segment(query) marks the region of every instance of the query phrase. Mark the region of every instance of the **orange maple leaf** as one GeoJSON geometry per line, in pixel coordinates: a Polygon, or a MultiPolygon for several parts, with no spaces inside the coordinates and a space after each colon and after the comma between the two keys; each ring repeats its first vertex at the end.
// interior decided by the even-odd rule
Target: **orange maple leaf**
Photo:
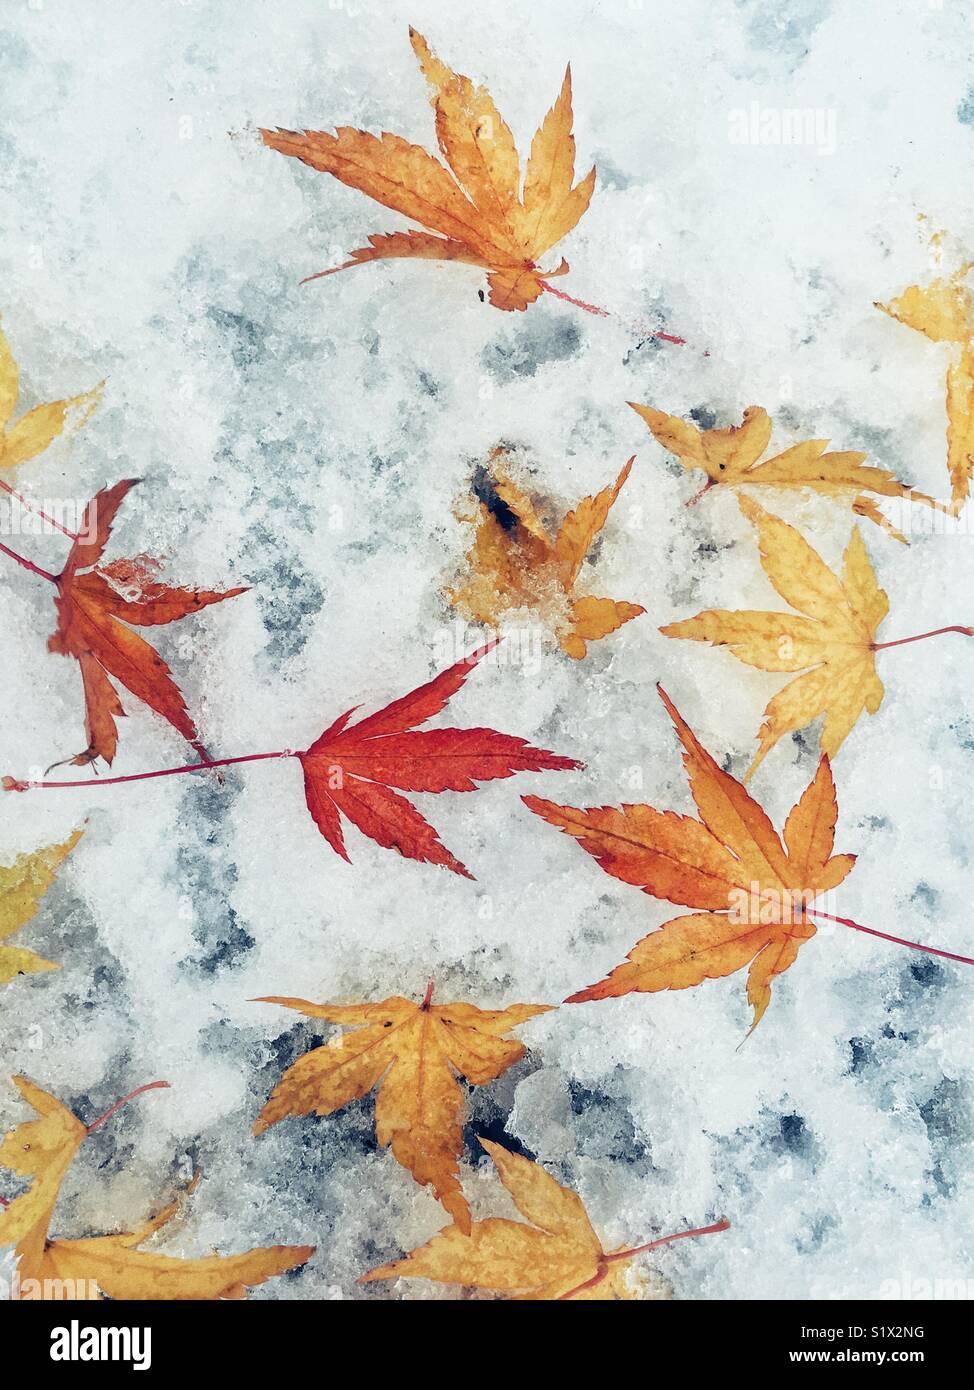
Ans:
{"type": "Polygon", "coordinates": [[[117,718],[125,714],[110,676],[168,721],[205,759],[207,755],[198,740],[198,732],[166,663],[151,646],[124,624],[143,626],[165,625],[247,591],[243,586],[222,592],[171,587],[148,579],[127,598],[116,577],[132,578],[131,565],[98,567],[120,505],[138,480],[128,479],[98,493],[86,509],[80,530],[60,575],[56,576],[58,625],[48,644],[50,650],[79,660],[86,704],[85,728],[87,749],[66,761],[81,767],[101,758],[111,765],[117,748],[117,718]]]}
{"type": "Polygon", "coordinates": [[[563,275],[570,269],[564,259],[554,271],[542,272],[537,261],[572,230],[588,207],[595,181],[595,167],[580,183],[574,184],[575,143],[572,133],[571,73],[567,70],[560,94],[533,140],[522,189],[519,157],[512,134],[487,91],[449,68],[433,55],[424,38],[410,27],[410,40],[432,89],[438,144],[449,168],[420,146],[385,132],[379,138],[353,128],[339,127],[333,135],[323,131],[261,130],[265,145],[339,179],[429,230],[370,235],[369,246],[354,251],[346,263],[307,278],[314,279],[378,259],[405,258],[464,262],[486,268],[491,303],[502,310],[523,310],[542,293],[544,275],[563,275]]]}
{"type": "Polygon", "coordinates": [[[475,1086],[494,1080],[522,1057],[526,1047],[503,1034],[553,1006],[518,1004],[499,1011],[485,1011],[467,1003],[432,1004],[432,983],[422,1003],[396,996],[374,1003],[351,1005],[317,1004],[298,998],[271,996],[254,1001],[281,1005],[306,1015],[356,1029],[304,1054],[285,1072],[253,1127],[256,1135],[290,1115],[330,1114],[378,1087],[375,1111],[376,1137],[421,1184],[428,1185],[461,1230],[469,1232],[472,1218],[459,1181],[464,1101],[457,1074],[475,1086]]]}
{"type": "Polygon", "coordinates": [[[482,469],[476,490],[481,502],[475,538],[467,557],[469,572],[447,598],[470,621],[497,628],[503,614],[524,608],[542,617],[556,633],[562,649],[574,659],[585,658],[588,642],[602,638],[646,611],[641,605],[574,593],[583,563],[629,475],[634,460],[630,458],[614,484],[583,500],[564,517],[553,541],[529,497],[498,464],[506,451],[499,447],[491,453],[491,469],[482,469]]]}
{"type": "Polygon", "coordinates": [[[836,793],[828,758],[822,757],[815,777],[787,819],[783,844],[763,809],[734,777],[722,770],[693,734],[661,687],[657,687],[684,747],[684,762],[700,820],[642,805],[580,809],[525,796],[528,808],[578,841],[607,873],[651,895],[701,911],[669,921],[635,945],[628,958],[603,981],[573,995],[565,1002],[578,1003],[641,992],[689,988],[707,979],[725,977],[750,964],[746,991],[754,1012],[752,1032],[770,1003],[772,981],[794,962],[802,944],[816,934],[808,909],[818,896],[839,886],[854,865],[855,855],[832,855],[837,811],[836,793]]]}
{"type": "Polygon", "coordinates": [[[479,782],[508,777],[519,771],[575,770],[581,763],[531,746],[523,739],[486,728],[418,730],[417,726],[441,712],[479,660],[497,644],[493,641],[461,660],[429,682],[353,725],[347,724],[355,708],[338,717],[307,750],[298,754],[304,771],[307,805],[322,835],[342,858],[348,860],[341,824],[342,814],[380,846],[395,849],[405,857],[442,866],[469,878],[474,877],[441,843],[436,832],[411,803],[392,788],[410,792],[475,791],[479,782]]]}

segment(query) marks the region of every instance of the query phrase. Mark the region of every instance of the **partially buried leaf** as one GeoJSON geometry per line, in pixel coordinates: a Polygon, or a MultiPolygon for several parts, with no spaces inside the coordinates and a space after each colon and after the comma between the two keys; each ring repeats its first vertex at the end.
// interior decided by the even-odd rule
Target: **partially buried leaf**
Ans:
{"type": "Polygon", "coordinates": [[[819,746],[832,759],[864,710],[876,714],[885,691],[876,669],[875,637],[890,608],[886,594],[879,586],[857,528],[845,552],[842,576],[835,575],[797,530],[745,497],[739,498],[741,509],[758,529],[761,563],[778,595],[798,611],[798,615],[787,612],[707,610],[690,619],[666,625],[659,630],[668,637],[705,641],[728,648],[739,660],[764,671],[804,672],[780,691],[767,705],[757,752],[745,779],[749,778],[774,744],[787,733],[804,727],[825,714],[819,746]]]}
{"type": "Polygon", "coordinates": [[[874,497],[900,498],[944,511],[941,503],[897,480],[889,471],[865,464],[865,452],[827,452],[828,440],[806,440],[761,463],[760,458],[767,448],[771,434],[771,420],[764,408],[752,406],[745,409],[741,426],[701,430],[679,417],[668,415],[652,407],[629,402],[662,446],[678,457],[686,470],[700,469],[707,475],[707,482],[692,502],[717,485],[732,487],[760,487],[796,491],[806,490],[847,503],[853,512],[877,524],[889,534],[906,544],[906,537],[890,523],[878,507],[874,497]]]}
{"type": "Polygon", "coordinates": [[[76,831],[66,842],[45,848],[30,854],[22,854],[9,866],[0,866],[0,984],[7,984],[17,975],[51,971],[60,967],[27,949],[10,946],[5,943],[35,916],[42,898],[49,888],[59,867],[81,838],[82,831],[76,831]]]}
{"type": "Polygon", "coordinates": [[[567,262],[545,273],[538,260],[573,229],[588,207],[595,181],[595,168],[578,184],[574,183],[575,142],[572,133],[571,76],[567,70],[559,97],[534,137],[521,193],[520,161],[513,137],[488,92],[437,59],[422,36],[410,28],[411,43],[431,88],[438,144],[446,166],[423,148],[386,132],[377,137],[347,126],[328,131],[261,130],[265,144],[345,183],[428,230],[369,235],[369,245],[354,251],[344,264],[321,272],[312,279],[379,259],[406,258],[464,262],[486,268],[491,303],[502,310],[523,310],[542,293],[544,276],[567,273],[567,262]]]}
{"type": "MultiPolygon", "coordinates": [[[[562,1186],[538,1164],[482,1137],[479,1141],[493,1159],[499,1177],[525,1221],[494,1218],[473,1221],[465,1230],[457,1222],[405,1257],[364,1274],[360,1283],[405,1277],[507,1293],[519,1301],[588,1300],[612,1301],[670,1297],[669,1287],[657,1276],[639,1276],[631,1262],[648,1247],[605,1252],[577,1193],[562,1186]]],[[[719,1223],[710,1230],[726,1229],[726,1223],[719,1223]]]]}
{"type": "Polygon", "coordinates": [[[489,468],[480,469],[475,488],[480,501],[473,546],[467,556],[467,571],[447,594],[455,609],[471,621],[498,628],[505,614],[523,609],[538,617],[554,631],[564,652],[577,659],[585,658],[589,641],[604,637],[646,611],[641,605],[575,593],[584,561],[630,473],[634,459],[629,460],[614,483],[594,496],[586,497],[564,517],[553,539],[531,500],[503,465],[505,449],[494,449],[489,468]]]}
{"type": "Polygon", "coordinates": [[[936,279],[927,285],[910,287],[888,304],[877,303],[876,307],[937,343],[949,343],[952,348],[946,383],[947,442],[947,463],[952,492],[952,511],[957,515],[968,498],[974,466],[974,297],[965,283],[974,263],[966,263],[950,277],[936,279]]]}
{"type": "Polygon", "coordinates": [[[498,1077],[524,1055],[525,1046],[504,1036],[520,1024],[550,1008],[545,1005],[514,1005],[500,1011],[486,1011],[469,1004],[431,1004],[431,990],[422,1003],[395,996],[376,1003],[345,1006],[274,996],[256,1001],[278,1004],[355,1030],[305,1054],[283,1075],[255,1125],[256,1135],[290,1115],[330,1114],[378,1086],[375,1110],[376,1137],[420,1183],[428,1185],[462,1231],[470,1231],[470,1213],[458,1179],[465,1100],[456,1076],[478,1086],[498,1077]]]}
{"type": "Polygon", "coordinates": [[[8,341],[0,329],[0,472],[9,472],[39,455],[61,434],[69,420],[76,426],[81,426],[98,406],[102,394],[102,386],[76,397],[39,405],[27,411],[14,422],[13,417],[20,392],[19,370],[8,341]]]}
{"type": "Polygon", "coordinates": [[[220,592],[166,586],[153,578],[155,565],[100,565],[102,554],[109,540],[117,512],[137,480],[128,479],[98,493],[86,509],[78,536],[57,579],[57,629],[49,640],[49,650],[77,659],[80,667],[85,699],[86,748],[68,761],[81,767],[101,758],[110,765],[116,754],[118,735],[116,720],[125,713],[112,682],[113,678],[170,723],[205,760],[198,732],[167,664],[154,648],[127,626],[158,626],[173,622],[247,591],[243,586],[220,592]]]}
{"type": "Polygon", "coordinates": [[[298,754],[304,771],[306,802],[317,827],[338,855],[349,861],[345,846],[342,816],[379,845],[398,851],[403,857],[441,866],[466,877],[473,877],[440,841],[437,832],[399,791],[438,793],[444,791],[471,792],[479,782],[508,777],[520,771],[573,770],[581,763],[529,745],[524,739],[487,728],[420,730],[416,728],[441,712],[475,666],[497,644],[493,641],[462,659],[430,681],[355,724],[349,724],[354,708],[337,718],[307,750],[298,754]]]}
{"type": "Polygon", "coordinates": [[[661,687],[660,695],[676,727],[699,820],[643,805],[588,808],[555,805],[536,797],[522,798],[530,810],[578,841],[606,872],[652,896],[697,910],[674,919],[642,939],[606,979],[572,995],[567,1002],[578,1003],[643,992],[688,988],[749,966],[747,992],[755,1028],[770,1002],[772,981],[794,962],[801,946],[816,933],[808,910],[817,897],[841,884],[854,865],[855,856],[832,854],[838,804],[828,759],[824,756],[813,780],[786,821],[783,844],[764,811],[739,782],[720,767],[695,737],[661,687]]]}
{"type": "Polygon", "coordinates": [[[40,1118],[20,1124],[0,1142],[0,1165],[32,1181],[29,1188],[0,1211],[0,1246],[13,1246],[18,1261],[17,1286],[21,1299],[85,1298],[99,1295],[122,1300],[212,1300],[245,1296],[245,1290],[306,1262],[315,1251],[311,1246],[277,1246],[255,1249],[236,1256],[212,1255],[192,1260],[138,1249],[172,1219],[179,1204],[174,1204],[132,1232],[75,1240],[53,1238],[48,1234],[62,1182],[89,1131],[86,1126],[53,1096],[20,1076],[14,1082],[40,1118]]]}

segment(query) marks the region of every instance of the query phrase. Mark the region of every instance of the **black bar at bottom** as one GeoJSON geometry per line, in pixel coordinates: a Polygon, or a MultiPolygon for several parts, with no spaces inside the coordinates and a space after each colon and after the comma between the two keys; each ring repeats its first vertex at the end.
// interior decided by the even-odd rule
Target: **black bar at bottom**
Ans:
{"type": "Polygon", "coordinates": [[[479,1362],[488,1381],[491,1361],[501,1376],[516,1367],[520,1380],[535,1358],[549,1380],[560,1364],[575,1375],[580,1347],[602,1362],[608,1379],[651,1376],[674,1361],[688,1371],[759,1369],[762,1376],[785,1375],[795,1367],[869,1366],[880,1369],[947,1368],[965,1355],[969,1339],[969,1302],[902,1302],[648,1301],[606,1306],[588,1302],[553,1314],[555,1321],[538,1328],[536,1304],[524,1325],[525,1310],[514,1311],[515,1324],[495,1323],[498,1300],[410,1300],[404,1303],[370,1299],[344,1302],[256,1301],[245,1303],[13,1303],[0,1306],[0,1335],[29,1375],[36,1369],[69,1380],[80,1374],[169,1375],[245,1372],[250,1379],[262,1371],[290,1381],[303,1370],[331,1376],[337,1356],[361,1358],[361,1376],[395,1376],[405,1365],[443,1380],[479,1362]],[[392,1315],[396,1332],[377,1348],[361,1334],[375,1334],[392,1315]],[[526,1325],[539,1329],[530,1351],[522,1335],[526,1325]]]}

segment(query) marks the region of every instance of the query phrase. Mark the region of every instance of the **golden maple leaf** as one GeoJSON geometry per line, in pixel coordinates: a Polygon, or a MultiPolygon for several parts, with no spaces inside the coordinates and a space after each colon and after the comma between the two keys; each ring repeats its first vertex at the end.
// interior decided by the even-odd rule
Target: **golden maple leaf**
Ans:
{"type": "Polygon", "coordinates": [[[876,671],[877,631],[890,610],[887,596],[878,584],[858,529],[854,528],[844,559],[842,576],[836,576],[795,528],[765,511],[747,497],[738,498],[742,510],[758,529],[761,564],[777,593],[798,612],[706,610],[695,617],[660,627],[665,636],[706,642],[727,648],[740,660],[763,671],[804,672],[775,695],[764,711],[765,722],[758,734],[759,748],[744,779],[747,781],[778,739],[825,714],[820,740],[821,751],[833,758],[865,709],[875,715],[884,697],[884,686],[876,671]]]}
{"type": "Polygon", "coordinates": [[[833,758],[864,711],[876,714],[886,691],[876,669],[876,652],[947,633],[974,636],[974,627],[955,625],[909,637],[878,643],[876,635],[889,610],[888,596],[878,583],[857,527],[845,552],[841,576],[834,574],[797,530],[743,496],[738,505],[758,529],[761,563],[776,592],[798,612],[706,610],[695,617],[660,627],[663,635],[725,646],[740,660],[763,671],[804,673],[783,687],[764,709],[765,721],[758,734],[759,748],[744,778],[746,782],[782,735],[804,727],[824,713],[820,750],[833,758]]]}
{"type": "Polygon", "coordinates": [[[81,1291],[93,1288],[109,1298],[127,1300],[207,1300],[243,1297],[246,1289],[308,1261],[315,1247],[277,1246],[255,1249],[239,1255],[184,1259],[137,1249],[168,1222],[179,1208],[176,1202],[133,1232],[83,1239],[50,1239],[49,1230],[61,1185],[82,1143],[91,1130],[54,1097],[21,1076],[14,1083],[40,1118],[20,1124],[0,1142],[0,1165],[33,1180],[31,1186],[0,1211],[0,1246],[15,1245],[21,1298],[64,1298],[66,1285],[74,1288],[76,1298],[89,1296],[81,1291]]]}
{"type": "Polygon", "coordinates": [[[716,485],[766,487],[795,490],[806,489],[837,499],[847,499],[853,511],[874,523],[905,544],[907,538],[887,520],[869,493],[923,503],[937,510],[946,510],[936,500],[895,479],[889,471],[863,463],[867,455],[857,451],[827,452],[828,440],[806,440],[763,462],[759,462],[770,441],[772,422],[764,408],[750,405],[744,412],[741,426],[701,430],[679,417],[668,415],[651,407],[628,402],[648,426],[658,442],[679,458],[686,470],[702,469],[709,479],[692,503],[716,485]]]}
{"type": "Polygon", "coordinates": [[[661,687],[657,687],[684,748],[683,758],[699,820],[643,805],[588,808],[565,807],[534,797],[522,798],[530,810],[575,839],[607,873],[653,896],[701,911],[669,921],[637,943],[626,960],[599,983],[570,996],[569,1003],[696,986],[704,980],[725,977],[748,965],[747,994],[756,1028],[770,1002],[772,981],[796,960],[800,946],[817,932],[808,910],[818,896],[839,886],[855,864],[855,855],[832,855],[837,811],[836,793],[828,758],[823,756],[815,777],[787,818],[783,844],[763,809],[734,777],[722,770],[696,738],[661,687]]]}
{"type": "Polygon", "coordinates": [[[902,323],[922,333],[934,342],[951,344],[954,350],[947,372],[946,393],[948,468],[952,491],[951,512],[958,514],[969,496],[971,479],[974,468],[974,298],[964,282],[974,263],[969,261],[949,277],[936,279],[926,286],[912,286],[889,304],[876,303],[876,307],[902,323]]]}
{"type": "Polygon", "coordinates": [[[58,969],[57,965],[44,959],[32,951],[3,944],[35,916],[41,899],[52,884],[58,868],[80,839],[83,832],[77,830],[66,842],[42,849],[32,854],[21,854],[10,866],[0,866],[0,984],[9,983],[16,975],[46,972],[58,969]]]}
{"type": "Polygon", "coordinates": [[[725,1230],[729,1223],[722,1221],[708,1228],[678,1233],[633,1249],[605,1252],[577,1193],[563,1187],[538,1164],[482,1137],[479,1141],[493,1159],[499,1177],[527,1224],[506,1219],[475,1220],[466,1230],[454,1223],[404,1258],[379,1267],[362,1276],[359,1283],[402,1277],[421,1277],[441,1283],[508,1292],[518,1300],[626,1300],[670,1297],[670,1288],[657,1276],[633,1278],[630,1269],[634,1257],[676,1239],[725,1230]]]}
{"type": "Polygon", "coordinates": [[[14,423],[13,418],[20,391],[19,369],[5,335],[0,329],[0,471],[10,471],[40,454],[61,434],[70,415],[74,415],[74,422],[78,427],[87,420],[101,399],[103,385],[76,397],[40,405],[26,412],[14,423]]]}
{"type": "Polygon", "coordinates": [[[253,1127],[256,1135],[289,1115],[330,1114],[379,1086],[376,1102],[376,1137],[420,1184],[428,1185],[462,1231],[470,1229],[470,1213],[459,1183],[459,1157],[462,1145],[463,1095],[455,1077],[458,1073],[476,1086],[495,1079],[524,1055],[525,1046],[502,1035],[552,1006],[519,1004],[500,1011],[485,1011],[467,1003],[432,1005],[432,984],[421,1004],[395,995],[378,1003],[343,1006],[283,997],[266,997],[257,1001],[279,1004],[307,1015],[356,1029],[300,1057],[282,1077],[253,1127]]]}
{"type": "Polygon", "coordinates": [[[497,629],[503,614],[524,608],[541,616],[554,630],[564,652],[577,659],[585,658],[588,642],[602,638],[646,611],[641,605],[590,596],[574,596],[582,564],[627,479],[634,459],[629,460],[614,483],[592,497],[586,497],[565,516],[553,541],[529,497],[498,464],[506,450],[498,448],[491,453],[490,468],[481,470],[479,493],[481,499],[474,543],[467,556],[469,573],[446,595],[454,607],[469,620],[497,629]]]}
{"type": "Polygon", "coordinates": [[[261,130],[266,145],[330,175],[428,229],[369,236],[369,246],[354,251],[346,263],[307,278],[314,279],[378,259],[413,258],[463,262],[487,268],[490,303],[503,310],[523,310],[542,293],[544,275],[563,275],[570,269],[564,259],[554,270],[543,272],[537,262],[572,230],[587,209],[595,183],[594,167],[585,179],[574,185],[575,142],[572,133],[571,73],[568,68],[559,96],[533,140],[522,189],[519,157],[512,134],[485,88],[454,72],[433,55],[423,37],[410,28],[410,41],[432,89],[438,144],[449,168],[421,147],[386,132],[377,137],[350,127],[339,127],[333,135],[323,131],[261,130]]]}

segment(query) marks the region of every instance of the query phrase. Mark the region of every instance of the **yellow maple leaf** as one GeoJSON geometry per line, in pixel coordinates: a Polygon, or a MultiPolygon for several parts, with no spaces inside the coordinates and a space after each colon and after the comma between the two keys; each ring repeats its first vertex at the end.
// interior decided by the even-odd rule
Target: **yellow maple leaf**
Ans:
{"type": "Polygon", "coordinates": [[[409,258],[464,262],[486,268],[491,303],[502,310],[523,310],[542,293],[544,276],[567,274],[567,262],[550,271],[541,271],[538,260],[571,231],[587,209],[595,184],[595,169],[574,185],[574,143],[570,68],[566,73],[560,94],[533,139],[521,192],[520,159],[511,133],[486,89],[453,71],[434,56],[423,37],[410,28],[411,45],[433,90],[437,140],[449,169],[426,150],[388,132],[377,137],[350,127],[339,127],[334,134],[322,131],[261,130],[265,144],[345,183],[429,230],[370,235],[368,246],[354,251],[345,263],[307,278],[314,279],[378,259],[409,258]]]}
{"type": "Polygon", "coordinates": [[[490,468],[481,470],[478,493],[481,499],[474,542],[467,556],[468,573],[446,597],[466,619],[497,629],[504,614],[525,608],[541,617],[553,629],[563,650],[573,658],[584,659],[589,641],[600,639],[646,611],[641,605],[574,593],[584,560],[628,477],[634,460],[629,460],[614,483],[592,497],[586,497],[565,516],[553,541],[528,494],[499,465],[505,451],[498,447],[491,455],[490,468]]]}
{"type": "Polygon", "coordinates": [[[344,1006],[284,997],[266,997],[255,1002],[277,1003],[301,1013],[356,1029],[300,1057],[282,1077],[253,1127],[257,1135],[289,1115],[330,1114],[379,1086],[376,1104],[376,1137],[420,1183],[429,1186],[460,1229],[470,1229],[470,1213],[459,1183],[459,1157],[462,1145],[463,1095],[455,1077],[459,1074],[476,1086],[495,1079],[524,1055],[525,1046],[502,1035],[552,1006],[519,1004],[500,1011],[486,1011],[469,1004],[432,1005],[432,985],[421,1003],[396,996],[375,1003],[344,1006]]]}
{"type": "Polygon", "coordinates": [[[133,1232],[76,1240],[51,1239],[49,1230],[61,1185],[81,1145],[91,1130],[116,1111],[117,1105],[92,1126],[86,1126],[56,1098],[21,1076],[14,1083],[40,1118],[17,1125],[0,1144],[0,1165],[32,1180],[30,1187],[0,1211],[0,1246],[14,1245],[21,1299],[105,1296],[125,1300],[207,1300],[243,1297],[246,1289],[306,1262],[315,1247],[277,1246],[255,1249],[239,1255],[184,1259],[137,1249],[170,1221],[178,1208],[176,1202],[133,1232]]]}
{"type": "Polygon", "coordinates": [[[958,515],[969,495],[971,479],[974,472],[974,298],[964,282],[974,265],[970,261],[949,277],[936,279],[925,286],[912,286],[888,304],[876,303],[876,307],[900,322],[920,332],[934,342],[951,344],[954,350],[947,371],[946,394],[948,470],[952,491],[951,511],[958,515]]]}
{"type": "Polygon", "coordinates": [[[0,329],[0,470],[9,472],[43,452],[62,432],[69,417],[73,415],[75,425],[80,426],[87,420],[100,402],[103,384],[82,395],[37,406],[25,413],[14,423],[13,418],[20,392],[19,369],[5,335],[0,329]]]}
{"type": "Polygon", "coordinates": [[[681,1232],[630,1250],[604,1251],[578,1194],[556,1182],[540,1165],[482,1137],[479,1142],[492,1157],[500,1179],[526,1222],[495,1218],[474,1221],[466,1230],[454,1223],[407,1256],[370,1271],[359,1279],[361,1283],[403,1277],[425,1278],[437,1282],[511,1293],[517,1300],[623,1300],[670,1297],[669,1287],[659,1279],[627,1278],[634,1257],[676,1239],[728,1229],[725,1220],[698,1230],[681,1232]]]}
{"type": "Polygon", "coordinates": [[[739,499],[741,509],[758,529],[761,563],[776,592],[798,612],[707,610],[690,619],[669,624],[660,629],[665,636],[701,641],[728,648],[738,659],[761,670],[805,673],[787,684],[766,706],[765,721],[758,735],[759,748],[744,780],[748,779],[776,742],[787,733],[805,726],[825,713],[820,749],[832,759],[864,710],[875,715],[884,697],[884,687],[876,671],[875,646],[877,630],[889,611],[888,597],[878,584],[857,527],[845,553],[842,578],[836,576],[796,529],[743,496],[739,499]]]}
{"type": "MultiPolygon", "coordinates": [[[[740,497],[740,508],[758,529],[761,563],[775,591],[798,612],[707,610],[692,618],[663,626],[660,630],[666,636],[726,646],[738,659],[763,671],[804,672],[775,695],[764,710],[765,721],[758,735],[759,746],[745,782],[782,735],[804,727],[824,713],[820,742],[821,752],[833,758],[865,709],[875,715],[885,694],[876,667],[876,651],[919,639],[915,637],[878,644],[877,631],[890,610],[887,594],[879,586],[857,527],[845,552],[842,575],[837,577],[796,529],[747,498],[740,497]]],[[[974,635],[974,628],[956,627],[937,630],[974,635]]]]}
{"type": "Polygon", "coordinates": [[[3,944],[35,916],[41,899],[50,887],[58,868],[80,839],[82,832],[77,830],[66,842],[42,849],[32,854],[21,854],[10,866],[0,866],[0,984],[7,984],[17,975],[52,971],[60,967],[27,949],[3,944]]]}
{"type": "Polygon", "coordinates": [[[826,452],[829,440],[806,440],[761,463],[760,458],[768,447],[773,423],[764,408],[750,405],[744,412],[741,426],[701,430],[679,417],[668,415],[649,406],[628,402],[648,426],[658,442],[679,458],[686,470],[702,469],[709,479],[691,504],[716,485],[758,487],[794,490],[808,489],[821,495],[848,502],[855,513],[871,521],[905,544],[907,538],[887,520],[870,494],[919,502],[938,510],[946,510],[938,501],[895,479],[890,471],[865,464],[866,454],[858,451],[826,452]]]}

